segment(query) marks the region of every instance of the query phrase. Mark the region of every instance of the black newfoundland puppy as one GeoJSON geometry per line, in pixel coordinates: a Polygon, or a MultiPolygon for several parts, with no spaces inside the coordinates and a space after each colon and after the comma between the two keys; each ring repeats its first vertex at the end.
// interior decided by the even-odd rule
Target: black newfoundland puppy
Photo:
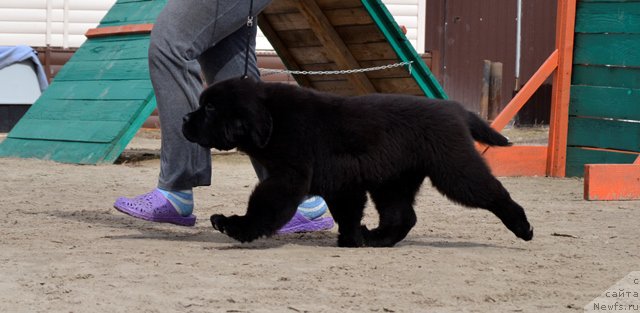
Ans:
{"type": "Polygon", "coordinates": [[[227,150],[235,148],[246,153],[266,167],[270,176],[258,184],[250,197],[245,216],[212,215],[211,221],[214,228],[241,242],[250,242],[260,237],[272,235],[292,218],[305,195],[320,195],[325,199],[332,215],[339,228],[338,245],[342,247],[391,247],[404,238],[415,224],[414,199],[425,177],[429,177],[436,189],[453,201],[465,206],[483,208],[493,212],[516,236],[525,240],[532,240],[533,232],[522,207],[512,200],[508,192],[492,174],[474,145],[474,140],[490,145],[508,146],[508,140],[488,126],[484,121],[455,102],[400,95],[375,94],[355,97],[344,97],[284,84],[258,82],[254,80],[237,78],[212,85],[201,94],[200,108],[184,117],[183,133],[187,139],[208,148],[227,150]],[[379,215],[379,226],[371,231],[361,224],[368,191],[379,215]]]}

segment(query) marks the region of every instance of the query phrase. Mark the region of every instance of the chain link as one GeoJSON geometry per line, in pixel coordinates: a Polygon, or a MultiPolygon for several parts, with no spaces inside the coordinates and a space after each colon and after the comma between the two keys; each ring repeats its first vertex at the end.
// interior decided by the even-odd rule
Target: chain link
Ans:
{"type": "Polygon", "coordinates": [[[413,61],[407,61],[398,63],[380,66],[365,68],[344,70],[322,71],[310,71],[288,70],[271,69],[263,68],[259,68],[262,76],[268,76],[278,74],[305,75],[339,75],[368,72],[383,70],[404,66],[408,66],[409,74],[412,70],[412,65],[413,61]]]}

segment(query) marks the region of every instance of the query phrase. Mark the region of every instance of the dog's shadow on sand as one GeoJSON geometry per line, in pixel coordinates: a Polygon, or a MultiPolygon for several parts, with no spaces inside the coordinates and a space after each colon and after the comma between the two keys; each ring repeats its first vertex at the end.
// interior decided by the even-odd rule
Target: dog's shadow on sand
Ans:
{"type": "MultiPolygon", "coordinates": [[[[208,220],[201,220],[193,227],[182,227],[166,224],[161,224],[144,221],[109,210],[91,210],[69,211],[56,210],[47,212],[54,217],[89,224],[99,227],[122,230],[122,234],[111,234],[103,236],[102,238],[114,240],[154,240],[167,241],[212,243],[221,245],[204,247],[204,249],[221,250],[252,249],[271,249],[291,244],[306,246],[329,247],[337,247],[337,226],[329,231],[275,235],[267,238],[262,238],[250,243],[240,243],[212,228],[208,220]]],[[[421,247],[462,249],[471,248],[490,248],[499,249],[524,250],[520,248],[493,244],[468,241],[461,241],[454,238],[445,238],[437,236],[409,235],[407,238],[394,246],[398,248],[421,247]]]]}

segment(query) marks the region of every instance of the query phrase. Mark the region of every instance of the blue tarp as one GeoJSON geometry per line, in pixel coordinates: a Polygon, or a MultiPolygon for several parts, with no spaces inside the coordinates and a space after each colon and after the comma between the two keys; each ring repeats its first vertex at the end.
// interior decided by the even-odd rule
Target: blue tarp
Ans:
{"type": "Polygon", "coordinates": [[[48,87],[48,83],[44,69],[38,58],[37,53],[34,49],[28,46],[20,45],[18,46],[0,46],[0,69],[4,68],[15,63],[24,61],[29,60],[35,65],[36,72],[38,79],[40,90],[43,91],[48,87]]]}

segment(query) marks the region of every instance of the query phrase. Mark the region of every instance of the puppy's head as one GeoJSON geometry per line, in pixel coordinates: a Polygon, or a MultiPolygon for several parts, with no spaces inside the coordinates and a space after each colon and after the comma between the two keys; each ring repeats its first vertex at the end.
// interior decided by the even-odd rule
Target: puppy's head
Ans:
{"type": "Polygon", "coordinates": [[[187,140],[197,143],[203,147],[221,150],[228,150],[238,147],[253,147],[262,148],[266,146],[269,141],[272,129],[272,121],[271,116],[263,103],[262,90],[260,85],[254,80],[250,78],[234,78],[213,85],[204,90],[200,97],[198,109],[186,115],[183,124],[183,134],[187,140]]]}

